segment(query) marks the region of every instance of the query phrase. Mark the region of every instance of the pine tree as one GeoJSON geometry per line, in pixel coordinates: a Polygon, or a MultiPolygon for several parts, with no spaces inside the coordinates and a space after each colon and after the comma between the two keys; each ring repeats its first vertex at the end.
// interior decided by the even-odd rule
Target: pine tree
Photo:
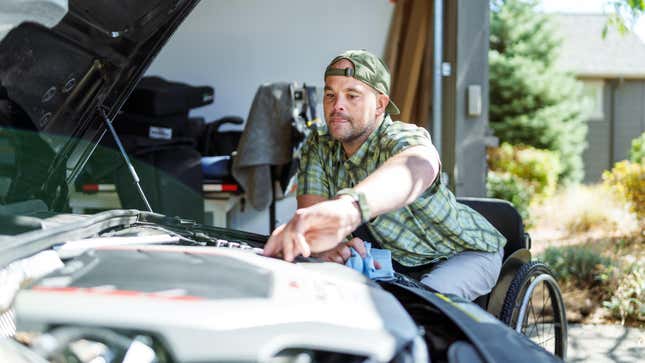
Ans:
{"type": "Polygon", "coordinates": [[[501,142],[527,145],[542,149],[552,150],[558,153],[563,167],[559,179],[561,183],[579,182],[583,176],[582,152],[586,146],[586,125],[583,118],[582,86],[573,75],[559,71],[555,66],[560,42],[556,35],[555,29],[547,16],[536,11],[537,2],[533,0],[493,0],[491,4],[491,28],[489,59],[490,71],[490,113],[491,127],[501,142]]]}

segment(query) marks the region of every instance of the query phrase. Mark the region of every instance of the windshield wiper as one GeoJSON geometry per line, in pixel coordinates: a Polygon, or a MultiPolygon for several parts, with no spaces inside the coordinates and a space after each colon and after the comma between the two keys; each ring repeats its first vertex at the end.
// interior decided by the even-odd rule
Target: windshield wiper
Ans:
{"type": "Polygon", "coordinates": [[[153,212],[153,211],[146,197],[140,184],[140,180],[132,164],[129,159],[125,150],[112,124],[112,122],[107,115],[103,107],[99,107],[99,113],[103,119],[111,133],[114,140],[124,160],[133,179],[135,185],[146,207],[149,212],[153,212]]]}

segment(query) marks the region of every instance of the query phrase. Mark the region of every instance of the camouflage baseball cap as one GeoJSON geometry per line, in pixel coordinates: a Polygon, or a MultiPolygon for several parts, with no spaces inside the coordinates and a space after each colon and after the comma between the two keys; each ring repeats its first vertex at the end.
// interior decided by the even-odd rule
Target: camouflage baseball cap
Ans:
{"type": "MultiPolygon", "coordinates": [[[[364,50],[348,50],[333,59],[327,67],[325,73],[325,78],[328,76],[343,76],[352,77],[370,86],[381,93],[389,96],[390,86],[390,81],[391,77],[387,65],[378,57],[364,50]],[[346,59],[352,63],[355,68],[332,68],[332,65],[342,59],[346,59]]],[[[401,112],[391,99],[386,108],[386,113],[394,115],[401,112]]]]}

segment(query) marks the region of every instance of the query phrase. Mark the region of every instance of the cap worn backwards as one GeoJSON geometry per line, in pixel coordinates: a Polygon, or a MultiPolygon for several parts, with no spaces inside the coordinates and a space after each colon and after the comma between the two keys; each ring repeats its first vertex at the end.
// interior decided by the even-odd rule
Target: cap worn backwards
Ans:
{"type": "MultiPolygon", "coordinates": [[[[344,76],[354,78],[370,86],[381,93],[389,96],[391,76],[387,65],[378,57],[364,50],[349,50],[334,58],[327,67],[325,73],[325,77],[330,76],[344,76]],[[336,63],[342,59],[346,59],[352,63],[353,68],[337,68],[331,67],[336,63]]],[[[401,113],[398,108],[391,99],[386,108],[386,112],[393,115],[401,113]]]]}

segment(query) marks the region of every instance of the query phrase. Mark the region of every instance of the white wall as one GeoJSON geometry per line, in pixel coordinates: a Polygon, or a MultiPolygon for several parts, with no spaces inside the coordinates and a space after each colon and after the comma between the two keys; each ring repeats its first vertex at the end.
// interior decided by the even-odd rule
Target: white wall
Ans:
{"type": "Polygon", "coordinates": [[[297,81],[322,86],[323,71],[328,62],[336,55],[344,50],[356,48],[369,50],[377,54],[383,53],[393,6],[388,0],[321,0],[202,0],[168,42],[146,73],[195,84],[215,86],[216,95],[214,104],[193,111],[193,115],[203,116],[210,120],[226,115],[236,115],[246,118],[253,96],[260,83],[280,81],[297,81]]]}
{"type": "MultiPolygon", "coordinates": [[[[165,46],[146,73],[196,85],[209,85],[215,88],[215,103],[195,110],[190,115],[204,117],[208,121],[227,115],[235,115],[246,118],[255,92],[259,85],[266,82],[287,81],[296,81],[323,87],[323,70],[334,56],[347,49],[366,49],[376,54],[383,55],[390,20],[394,5],[387,0],[320,0],[202,0],[165,46]]],[[[268,211],[256,212],[248,204],[242,213],[239,208],[232,212],[232,227],[258,233],[268,233],[268,211]]],[[[295,209],[295,202],[293,198],[279,202],[277,215],[280,221],[286,222],[295,209]]]]}

